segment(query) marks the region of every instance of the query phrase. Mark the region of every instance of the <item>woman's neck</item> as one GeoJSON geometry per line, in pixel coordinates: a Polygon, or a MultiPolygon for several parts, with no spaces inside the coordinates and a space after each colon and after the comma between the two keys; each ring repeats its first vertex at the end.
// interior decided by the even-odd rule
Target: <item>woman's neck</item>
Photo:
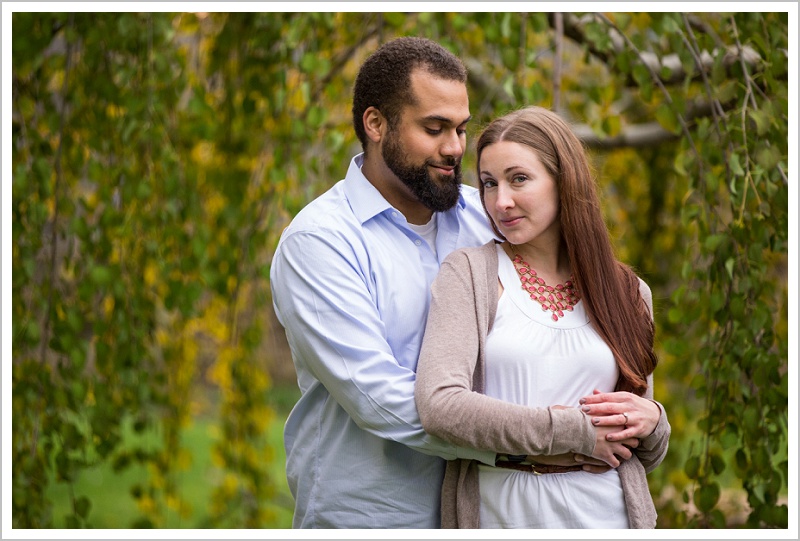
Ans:
{"type": "Polygon", "coordinates": [[[570,278],[572,271],[566,248],[563,244],[554,244],[543,246],[530,243],[519,245],[512,245],[506,241],[505,246],[507,254],[513,259],[515,255],[519,255],[531,268],[535,269],[538,275],[549,284],[562,283],[570,278]]]}

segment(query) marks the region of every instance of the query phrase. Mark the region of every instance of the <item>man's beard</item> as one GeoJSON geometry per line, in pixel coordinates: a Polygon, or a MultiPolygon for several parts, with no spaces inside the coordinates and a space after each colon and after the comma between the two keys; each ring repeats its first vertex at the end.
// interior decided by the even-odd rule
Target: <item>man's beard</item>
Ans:
{"type": "Polygon", "coordinates": [[[458,201],[462,179],[460,162],[451,157],[436,165],[454,166],[454,173],[452,177],[441,176],[438,182],[431,178],[427,163],[417,166],[410,164],[405,161],[406,154],[397,136],[390,134],[383,148],[383,159],[388,167],[411,191],[423,205],[435,212],[440,212],[448,210],[454,207],[458,201]]]}

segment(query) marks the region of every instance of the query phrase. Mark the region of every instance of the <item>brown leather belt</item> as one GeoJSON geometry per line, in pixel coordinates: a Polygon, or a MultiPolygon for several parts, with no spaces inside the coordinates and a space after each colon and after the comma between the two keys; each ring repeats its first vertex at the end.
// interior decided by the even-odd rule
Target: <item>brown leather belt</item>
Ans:
{"type": "Polygon", "coordinates": [[[579,465],[571,466],[547,465],[543,464],[530,464],[518,462],[504,461],[496,461],[495,466],[497,467],[522,471],[538,475],[542,474],[561,473],[576,471],[582,471],[582,466],[579,465]]]}

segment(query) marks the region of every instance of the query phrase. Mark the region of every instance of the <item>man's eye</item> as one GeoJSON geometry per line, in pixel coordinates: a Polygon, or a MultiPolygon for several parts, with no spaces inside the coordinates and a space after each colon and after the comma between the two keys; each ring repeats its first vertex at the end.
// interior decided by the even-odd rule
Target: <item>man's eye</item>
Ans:
{"type": "Polygon", "coordinates": [[[442,130],[440,129],[426,128],[427,133],[431,134],[432,135],[436,135],[440,134],[442,130]]]}

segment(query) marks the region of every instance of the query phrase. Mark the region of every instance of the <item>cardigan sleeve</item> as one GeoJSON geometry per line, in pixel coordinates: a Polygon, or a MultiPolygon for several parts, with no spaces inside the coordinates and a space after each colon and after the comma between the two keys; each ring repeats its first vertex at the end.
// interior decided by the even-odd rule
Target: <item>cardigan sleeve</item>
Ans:
{"type": "Polygon", "coordinates": [[[463,250],[454,252],[444,261],[432,288],[431,306],[417,371],[415,397],[423,428],[431,434],[458,445],[513,454],[550,455],[572,452],[591,455],[595,445],[595,432],[589,418],[578,409],[532,408],[507,402],[473,391],[473,377],[480,358],[487,330],[486,287],[497,287],[496,275],[489,280],[477,265],[472,264],[463,250]]]}
{"type": "MultiPolygon", "coordinates": [[[[659,420],[652,434],[640,440],[640,444],[634,451],[648,474],[652,471],[664,460],[667,453],[671,427],[668,421],[666,411],[662,404],[653,399],[653,374],[649,374],[647,381],[647,390],[643,398],[651,400],[657,404],[661,412],[659,420]]],[[[652,294],[650,288],[644,281],[640,280],[640,292],[652,318],[653,312],[652,294]]]]}

